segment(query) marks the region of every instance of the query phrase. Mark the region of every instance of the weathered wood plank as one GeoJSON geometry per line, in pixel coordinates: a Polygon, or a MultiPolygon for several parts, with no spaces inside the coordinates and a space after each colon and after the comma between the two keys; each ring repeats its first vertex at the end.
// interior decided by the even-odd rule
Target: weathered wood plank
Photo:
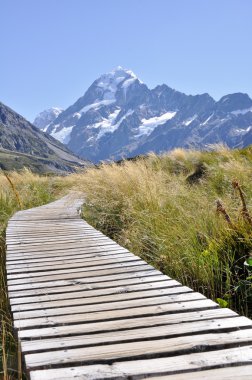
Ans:
{"type": "MultiPolygon", "coordinates": [[[[35,238],[42,237],[50,236],[55,237],[55,232],[59,233],[59,235],[63,235],[64,233],[69,232],[74,234],[87,233],[95,233],[96,231],[93,227],[84,225],[72,226],[72,223],[68,226],[55,226],[55,224],[47,224],[44,228],[41,224],[37,227],[32,226],[28,227],[22,227],[24,228],[18,227],[9,228],[6,232],[6,236],[11,239],[13,239],[16,237],[22,238],[33,237],[36,232],[35,238]]],[[[97,233],[102,234],[99,230],[97,233]]]]}
{"type": "Polygon", "coordinates": [[[70,238],[65,240],[59,241],[52,241],[41,243],[36,243],[25,245],[27,244],[11,245],[8,248],[9,254],[14,253],[12,254],[24,252],[25,253],[34,252],[35,248],[44,251],[54,249],[54,247],[64,247],[72,246],[77,244],[81,246],[87,246],[95,244],[100,244],[107,243],[116,244],[111,239],[104,237],[87,238],[83,237],[78,239],[70,238]]]}
{"type": "MultiPolygon", "coordinates": [[[[40,310],[18,311],[13,313],[14,319],[19,319],[36,318],[44,316],[72,315],[75,314],[86,313],[109,310],[115,310],[128,309],[136,307],[150,305],[148,306],[157,305],[191,301],[205,299],[205,297],[199,293],[189,292],[190,293],[174,294],[168,296],[160,295],[147,298],[141,297],[141,299],[133,300],[123,300],[124,294],[119,295],[120,302],[115,301],[106,303],[100,303],[98,296],[96,300],[97,304],[91,304],[91,300],[89,299],[87,305],[69,306],[68,300],[65,302],[67,305],[60,307],[48,308],[44,308],[40,310]]],[[[76,303],[81,302],[85,303],[85,298],[80,300],[76,300],[76,303]]],[[[103,296],[111,299],[114,297],[108,296],[103,296]]],[[[154,293],[155,291],[149,291],[154,293]]],[[[99,298],[103,299],[102,297],[99,298]]]]}
{"type": "Polygon", "coordinates": [[[124,279],[134,279],[139,277],[143,277],[155,275],[156,276],[161,274],[155,270],[146,269],[137,271],[133,269],[131,270],[127,269],[127,273],[124,272],[122,273],[115,274],[103,276],[85,277],[81,277],[77,276],[73,278],[66,280],[58,280],[33,283],[26,284],[14,285],[8,284],[8,290],[11,292],[22,290],[33,289],[38,289],[43,288],[44,290],[49,287],[57,287],[73,285],[87,285],[89,284],[103,282],[103,283],[107,282],[108,286],[113,281],[124,279]]]}
{"type": "Polygon", "coordinates": [[[177,290],[173,289],[177,287],[179,292],[184,288],[177,281],[169,280],[160,281],[148,283],[143,283],[136,285],[132,285],[120,286],[108,288],[102,288],[98,290],[96,289],[92,290],[88,289],[75,291],[71,288],[72,291],[66,293],[64,286],[62,289],[62,293],[52,294],[39,295],[27,297],[11,298],[9,304],[14,305],[33,303],[40,302],[61,300],[63,299],[86,298],[104,295],[120,294],[125,293],[129,294],[134,293],[138,291],[146,291],[156,289],[166,289],[171,292],[177,290]]]}
{"type": "Polygon", "coordinates": [[[66,315],[50,316],[26,319],[20,319],[17,312],[14,321],[14,327],[17,329],[50,326],[54,326],[62,324],[70,324],[87,322],[102,321],[124,318],[131,318],[139,316],[146,316],[170,313],[188,312],[191,311],[209,309],[218,307],[216,303],[207,299],[202,299],[200,300],[185,302],[176,302],[168,304],[164,304],[160,303],[149,306],[144,306],[114,310],[96,311],[66,315]]]}
{"type": "Polygon", "coordinates": [[[14,301],[17,297],[28,297],[36,295],[48,296],[70,292],[81,291],[98,290],[100,293],[103,289],[105,293],[109,289],[117,289],[123,287],[122,289],[126,289],[131,285],[139,285],[147,283],[151,284],[155,284],[155,281],[172,281],[171,286],[177,286],[181,284],[174,280],[172,280],[166,277],[164,279],[163,275],[156,275],[151,272],[143,272],[146,274],[141,274],[137,277],[122,279],[113,280],[104,282],[81,283],[61,284],[66,286],[61,286],[56,283],[54,287],[36,288],[31,289],[27,290],[16,290],[8,292],[10,299],[14,301]]]}
{"type": "MultiPolygon", "coordinates": [[[[5,235],[8,237],[8,241],[11,246],[17,244],[23,243],[38,242],[50,241],[55,240],[55,233],[49,232],[43,234],[41,230],[37,231],[29,229],[29,231],[23,231],[19,234],[18,232],[11,234],[9,232],[5,235]],[[33,236],[35,231],[38,235],[33,236]]],[[[91,228],[85,228],[85,230],[80,228],[74,229],[67,228],[63,232],[57,231],[57,238],[67,238],[66,232],[70,234],[71,238],[78,238],[90,236],[91,238],[92,236],[97,237],[95,236],[102,237],[100,236],[107,237],[104,234],[91,228]]]]}
{"type": "Polygon", "coordinates": [[[38,254],[40,255],[44,253],[46,255],[49,251],[51,254],[53,248],[53,250],[58,251],[62,250],[63,251],[71,249],[76,249],[93,247],[106,246],[114,246],[118,248],[118,245],[109,240],[105,241],[101,241],[101,240],[95,242],[95,239],[94,241],[84,242],[75,242],[67,244],[65,243],[59,244],[55,243],[54,247],[46,247],[43,248],[43,244],[41,247],[37,248],[31,248],[31,250],[27,250],[21,249],[15,253],[10,251],[9,254],[13,257],[20,257],[24,256],[31,257],[35,255],[33,254],[38,254]]]}
{"type": "MultiPolygon", "coordinates": [[[[78,335],[67,337],[34,340],[32,341],[22,341],[22,352],[27,353],[38,351],[46,351],[66,348],[92,346],[109,343],[125,342],[146,340],[149,339],[164,339],[179,335],[181,337],[186,334],[190,334],[193,341],[195,333],[211,333],[215,332],[218,337],[226,330],[234,329],[238,329],[242,327],[248,327],[252,328],[252,322],[248,319],[244,317],[232,318],[215,319],[203,321],[199,321],[188,323],[182,323],[174,325],[165,325],[156,327],[146,327],[139,329],[129,329],[117,331],[115,335],[110,332],[94,334],[78,335]]],[[[252,339],[252,330],[247,331],[247,340],[252,339]]],[[[208,336],[206,336],[206,343],[208,340],[208,336]]]]}
{"type": "MultiPolygon", "coordinates": [[[[174,328],[179,328],[180,324],[183,324],[187,322],[198,322],[211,319],[232,318],[230,317],[236,318],[237,314],[231,310],[223,308],[202,310],[197,311],[197,307],[195,306],[196,311],[179,313],[155,314],[149,316],[139,316],[137,315],[132,318],[128,318],[126,314],[124,319],[122,315],[119,315],[119,319],[97,321],[88,322],[88,323],[83,322],[80,324],[69,325],[39,328],[40,329],[29,329],[19,330],[18,333],[20,339],[38,339],[63,336],[104,332],[109,331],[113,332],[118,330],[151,327],[163,325],[178,325],[174,328]]],[[[148,310],[146,314],[148,315],[148,310]]]]}
{"type": "MultiPolygon", "coordinates": [[[[98,346],[94,347],[57,350],[53,350],[48,352],[34,353],[25,355],[26,364],[29,369],[47,366],[72,363],[90,363],[112,361],[126,359],[149,358],[154,355],[161,354],[171,354],[175,355],[180,354],[206,351],[213,348],[222,348],[235,342],[238,344],[252,344],[252,329],[248,330],[244,330],[225,333],[205,334],[187,336],[183,336],[176,338],[144,341],[128,343],[98,346]]],[[[250,356],[252,361],[252,352],[250,356]]]]}
{"type": "MultiPolygon", "coordinates": [[[[252,346],[251,346],[211,351],[213,352],[205,352],[188,354],[171,357],[159,358],[144,360],[136,360],[117,362],[110,364],[87,365],[53,369],[33,371],[30,374],[32,380],[60,380],[64,379],[87,380],[99,380],[106,379],[121,380],[129,378],[134,380],[145,377],[151,377],[151,375],[171,374],[175,372],[179,373],[183,372],[210,368],[215,367],[229,366],[233,365],[252,364],[252,346]]],[[[237,366],[236,379],[239,379],[238,375],[241,368],[237,366]]]]}
{"type": "MultiPolygon", "coordinates": [[[[80,268],[77,272],[77,270],[70,273],[62,272],[64,273],[49,275],[51,274],[42,275],[38,277],[32,277],[17,279],[16,280],[12,279],[8,280],[8,286],[22,284],[29,284],[29,285],[33,283],[53,281],[66,279],[70,279],[83,278],[103,276],[124,273],[133,272],[145,270],[153,270],[151,266],[147,264],[139,264],[135,261],[134,263],[125,265],[120,265],[117,267],[111,269],[89,270],[85,270],[85,268],[80,268]]],[[[156,271],[156,275],[160,272],[156,271]]]]}
{"type": "Polygon", "coordinates": [[[10,255],[7,260],[6,263],[7,266],[10,266],[14,264],[23,264],[23,265],[31,263],[54,263],[54,261],[62,260],[67,259],[71,259],[73,260],[78,257],[84,258],[100,257],[108,255],[112,255],[118,252],[122,252],[129,253],[129,251],[122,247],[119,247],[115,245],[106,245],[102,246],[74,249],[69,249],[66,251],[63,250],[50,252],[44,255],[45,254],[38,253],[35,257],[31,255],[27,257],[23,255],[18,256],[14,255],[10,255]]]}
{"type": "Polygon", "coordinates": [[[125,257],[120,258],[116,257],[116,263],[115,260],[109,260],[101,262],[82,262],[82,261],[72,264],[62,264],[58,263],[57,268],[49,266],[50,267],[41,267],[33,269],[34,268],[22,268],[21,273],[19,269],[14,270],[9,270],[8,279],[17,279],[39,277],[43,276],[64,273],[74,273],[82,271],[96,271],[100,269],[107,269],[125,266],[145,264],[145,262],[136,256],[129,255],[125,257]]]}
{"type": "Polygon", "coordinates": [[[19,312],[31,310],[35,313],[35,310],[54,309],[60,307],[78,306],[99,303],[105,303],[120,302],[128,300],[145,299],[150,298],[158,296],[169,295],[171,299],[176,299],[174,295],[179,294],[186,296],[186,293],[192,293],[192,291],[189,287],[178,286],[176,287],[161,289],[154,289],[150,290],[142,291],[115,293],[112,295],[107,295],[87,297],[78,294],[70,299],[52,300],[22,304],[14,305],[13,304],[11,308],[12,312],[19,312]]]}
{"type": "MultiPolygon", "coordinates": [[[[36,246],[55,243],[55,236],[51,235],[53,236],[47,236],[43,238],[42,237],[38,238],[27,238],[21,237],[23,238],[16,236],[16,237],[12,239],[8,239],[9,243],[10,251],[13,249],[18,248],[22,248],[27,246],[31,247],[36,246]]],[[[107,239],[104,234],[98,233],[84,233],[84,232],[80,234],[80,231],[78,234],[76,233],[67,232],[67,234],[71,236],[71,238],[68,238],[65,233],[61,235],[57,234],[57,242],[61,243],[63,242],[76,241],[85,241],[89,239],[107,239]]]]}
{"type": "Polygon", "coordinates": [[[168,375],[156,377],[148,377],[149,380],[214,380],[251,380],[252,376],[252,365],[247,365],[243,366],[238,366],[240,367],[235,366],[215,369],[192,372],[180,373],[176,375],[168,375]]]}
{"type": "MultiPolygon", "coordinates": [[[[252,365],[235,366],[206,370],[201,371],[201,370],[197,368],[192,372],[180,373],[176,375],[163,375],[156,377],[148,377],[149,380],[238,380],[251,380],[252,365]]],[[[51,380],[62,380],[63,378],[57,376],[63,376],[62,369],[58,372],[55,370],[44,370],[40,371],[30,371],[31,380],[42,380],[46,379],[51,380]]],[[[89,375],[83,374],[75,368],[66,368],[66,376],[71,376],[72,373],[74,379],[79,380],[81,375],[81,380],[88,379],[99,379],[96,377],[89,377],[89,375]],[[80,372],[78,375],[77,372],[80,372]]],[[[109,377],[114,380],[122,379],[126,379],[120,376],[118,377],[109,377]]],[[[133,375],[132,379],[137,379],[133,375]]]]}
{"type": "Polygon", "coordinates": [[[134,257],[138,257],[126,252],[116,251],[116,255],[108,255],[104,257],[99,257],[95,256],[90,258],[75,256],[70,259],[63,259],[57,261],[59,262],[51,261],[48,263],[39,262],[35,263],[17,264],[10,264],[6,266],[8,269],[8,273],[13,274],[17,274],[21,272],[34,272],[48,270],[55,268],[56,264],[59,269],[67,267],[71,268],[76,266],[80,266],[82,263],[85,267],[90,266],[106,264],[113,263],[117,262],[124,261],[122,260],[128,261],[131,257],[132,261],[134,257]]]}

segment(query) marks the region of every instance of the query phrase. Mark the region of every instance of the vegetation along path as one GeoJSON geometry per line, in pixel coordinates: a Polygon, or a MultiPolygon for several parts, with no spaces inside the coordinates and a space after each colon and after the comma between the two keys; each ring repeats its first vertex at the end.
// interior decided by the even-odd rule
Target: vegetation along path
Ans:
{"type": "Polygon", "coordinates": [[[221,308],[214,302],[163,274],[92,227],[80,218],[79,211],[83,200],[72,194],[47,205],[18,212],[10,219],[7,230],[7,260],[8,290],[15,327],[20,342],[26,373],[31,380],[94,379],[139,379],[143,378],[160,379],[252,379],[252,321],[226,308],[221,308]]]}

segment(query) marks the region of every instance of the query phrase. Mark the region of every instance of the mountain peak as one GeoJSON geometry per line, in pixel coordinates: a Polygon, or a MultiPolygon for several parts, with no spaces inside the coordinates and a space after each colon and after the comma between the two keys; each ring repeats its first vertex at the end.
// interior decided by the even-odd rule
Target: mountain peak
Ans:
{"type": "Polygon", "coordinates": [[[52,107],[50,108],[45,110],[39,113],[33,122],[34,125],[40,129],[41,129],[44,131],[46,131],[49,124],[53,122],[63,111],[63,109],[56,107],[52,107]]]}
{"type": "Polygon", "coordinates": [[[251,108],[252,106],[252,99],[245,93],[233,93],[222,97],[217,103],[218,108],[222,110],[223,111],[229,112],[233,112],[239,110],[247,110],[251,108]]]}
{"type": "Polygon", "coordinates": [[[133,71],[126,69],[121,66],[117,66],[111,71],[102,75],[101,76],[97,81],[96,85],[99,87],[104,88],[106,89],[109,84],[113,86],[117,86],[122,83],[123,87],[128,87],[128,85],[132,84],[135,80],[137,80],[141,83],[143,83],[136,75],[133,71]],[[125,81],[129,81],[126,86],[125,81]]]}
{"type": "Polygon", "coordinates": [[[137,77],[134,72],[128,69],[126,69],[121,66],[119,66],[115,67],[110,73],[107,74],[111,74],[117,76],[117,75],[121,75],[127,77],[125,76],[130,76],[134,78],[138,78],[137,77]]]}

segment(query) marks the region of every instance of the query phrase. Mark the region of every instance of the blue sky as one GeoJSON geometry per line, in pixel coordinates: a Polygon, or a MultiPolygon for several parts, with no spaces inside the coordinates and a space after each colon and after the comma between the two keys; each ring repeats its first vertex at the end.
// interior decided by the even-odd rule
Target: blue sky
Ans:
{"type": "Polygon", "coordinates": [[[80,97],[97,77],[119,65],[132,70],[151,88],[163,83],[183,92],[192,94],[208,92],[217,100],[226,93],[239,92],[247,92],[252,98],[252,51],[251,47],[252,33],[252,0],[0,0],[0,67],[1,73],[0,100],[30,120],[39,112],[51,106],[67,107],[80,97]]]}

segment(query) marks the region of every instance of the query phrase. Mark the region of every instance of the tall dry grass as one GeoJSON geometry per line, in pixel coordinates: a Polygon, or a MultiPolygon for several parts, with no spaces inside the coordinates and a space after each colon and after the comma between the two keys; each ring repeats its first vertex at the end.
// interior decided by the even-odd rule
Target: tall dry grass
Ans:
{"type": "Polygon", "coordinates": [[[247,207],[251,210],[252,189],[251,185],[252,165],[252,156],[251,149],[240,151],[231,151],[224,147],[216,147],[212,152],[199,152],[177,149],[169,154],[158,156],[152,154],[135,162],[127,161],[121,164],[104,164],[97,168],[89,169],[84,175],[72,175],[67,179],[87,194],[87,203],[84,209],[84,216],[93,225],[170,276],[216,300],[246,315],[251,315],[251,289],[250,268],[243,265],[252,250],[251,227],[242,216],[241,199],[232,186],[232,180],[237,179],[246,197],[247,207]],[[225,219],[216,210],[217,198],[224,204],[236,228],[230,228],[225,219]],[[200,170],[204,167],[203,173],[195,176],[200,170]],[[191,180],[187,180],[192,173],[191,180]]]}

